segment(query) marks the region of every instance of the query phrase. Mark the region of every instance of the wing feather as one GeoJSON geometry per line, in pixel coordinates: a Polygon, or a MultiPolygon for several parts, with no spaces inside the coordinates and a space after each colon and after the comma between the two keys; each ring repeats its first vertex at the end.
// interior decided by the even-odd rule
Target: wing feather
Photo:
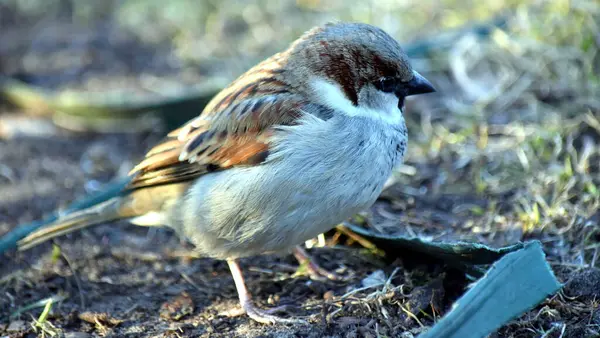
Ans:
{"type": "Polygon", "coordinates": [[[209,103],[201,114],[181,127],[169,133],[165,140],[148,151],[145,158],[130,173],[132,179],[129,188],[131,189],[190,180],[211,171],[222,170],[239,165],[257,165],[265,160],[269,151],[269,140],[273,133],[273,128],[278,125],[292,125],[303,113],[303,107],[306,103],[303,97],[289,92],[282,78],[282,71],[272,64],[278,59],[275,57],[256,66],[221,92],[209,103]]]}

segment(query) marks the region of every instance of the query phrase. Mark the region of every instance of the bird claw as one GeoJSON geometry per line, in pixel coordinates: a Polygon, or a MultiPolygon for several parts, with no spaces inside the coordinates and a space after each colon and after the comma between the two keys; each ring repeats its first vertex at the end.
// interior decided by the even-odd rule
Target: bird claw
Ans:
{"type": "Polygon", "coordinates": [[[311,279],[319,281],[329,280],[334,281],[347,281],[351,279],[351,276],[344,276],[327,270],[322,267],[315,262],[310,260],[306,266],[306,272],[311,279]]]}
{"type": "Polygon", "coordinates": [[[305,320],[294,318],[284,318],[273,315],[273,313],[282,312],[282,308],[286,308],[286,306],[274,308],[266,310],[261,309],[256,307],[251,303],[244,305],[244,308],[248,316],[258,322],[268,324],[308,324],[305,320]]]}
{"type": "Polygon", "coordinates": [[[301,265],[295,275],[300,275],[305,274],[309,276],[312,280],[323,281],[327,280],[336,281],[347,281],[351,279],[351,276],[343,276],[327,270],[320,266],[305,250],[300,247],[296,247],[294,250],[294,255],[301,265]]]}
{"type": "Polygon", "coordinates": [[[258,322],[266,324],[307,324],[308,322],[304,320],[300,319],[292,318],[285,318],[274,315],[274,314],[284,312],[290,307],[286,305],[272,308],[268,309],[261,309],[257,307],[252,303],[248,302],[241,307],[234,309],[222,313],[220,314],[229,317],[234,317],[246,314],[252,319],[258,322]]]}

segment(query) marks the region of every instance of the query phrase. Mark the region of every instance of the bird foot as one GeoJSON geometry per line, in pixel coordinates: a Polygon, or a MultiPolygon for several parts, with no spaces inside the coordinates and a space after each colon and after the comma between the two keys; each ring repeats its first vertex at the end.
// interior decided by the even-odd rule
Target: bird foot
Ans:
{"type": "Polygon", "coordinates": [[[284,318],[273,315],[273,313],[285,311],[286,306],[276,307],[268,310],[264,310],[256,307],[252,301],[250,294],[247,289],[239,265],[235,259],[228,259],[227,261],[231,271],[236,287],[240,301],[241,306],[241,310],[234,311],[230,311],[229,316],[234,315],[239,315],[245,313],[252,319],[258,322],[266,324],[274,324],[278,323],[285,324],[306,324],[307,322],[303,320],[291,318],[284,318]]]}
{"type": "Polygon", "coordinates": [[[306,264],[306,272],[312,280],[322,281],[326,280],[337,281],[346,281],[350,279],[350,277],[341,275],[334,272],[329,271],[325,269],[315,262],[311,261],[306,264]]]}
{"type": "Polygon", "coordinates": [[[266,310],[258,308],[251,303],[243,304],[243,307],[249,317],[258,322],[268,324],[308,324],[305,320],[294,318],[284,318],[273,315],[273,313],[282,312],[284,307],[286,306],[274,308],[266,310]]]}
{"type": "Polygon", "coordinates": [[[284,305],[268,309],[261,309],[257,307],[251,302],[247,302],[240,307],[235,309],[229,310],[220,314],[230,317],[234,317],[239,316],[246,314],[252,319],[258,322],[266,324],[306,324],[308,323],[304,320],[293,318],[285,318],[274,315],[277,313],[285,312],[289,307],[284,305]]]}
{"type": "Polygon", "coordinates": [[[318,264],[305,250],[300,247],[296,247],[294,250],[294,255],[301,265],[295,275],[308,275],[312,280],[325,281],[323,280],[342,281],[346,281],[351,279],[351,276],[343,276],[325,269],[318,264]]]}

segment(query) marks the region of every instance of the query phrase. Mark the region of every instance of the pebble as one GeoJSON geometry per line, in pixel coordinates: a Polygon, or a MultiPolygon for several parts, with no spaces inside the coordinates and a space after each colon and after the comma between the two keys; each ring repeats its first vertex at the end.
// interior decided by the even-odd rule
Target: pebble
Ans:
{"type": "Polygon", "coordinates": [[[365,287],[373,287],[379,285],[384,285],[387,280],[386,276],[383,270],[376,270],[361,281],[362,286],[365,287]]]}
{"type": "Polygon", "coordinates": [[[19,321],[15,321],[11,322],[6,330],[6,331],[10,333],[27,331],[28,328],[26,322],[21,320],[17,320],[19,321]]]}
{"type": "Polygon", "coordinates": [[[64,337],[67,338],[88,338],[93,337],[89,334],[84,332],[67,332],[69,333],[65,333],[64,337]]]}

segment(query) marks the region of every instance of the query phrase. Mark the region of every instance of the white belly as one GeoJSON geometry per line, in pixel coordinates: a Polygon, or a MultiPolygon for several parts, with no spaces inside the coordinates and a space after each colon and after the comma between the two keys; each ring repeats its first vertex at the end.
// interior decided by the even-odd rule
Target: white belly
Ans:
{"type": "Polygon", "coordinates": [[[285,250],[330,229],[343,220],[359,211],[369,207],[379,195],[394,166],[401,161],[406,144],[406,132],[403,124],[394,129],[366,118],[352,118],[344,117],[323,121],[317,120],[298,126],[285,128],[273,146],[273,155],[262,165],[246,168],[236,168],[206,176],[197,182],[191,190],[185,207],[195,209],[182,223],[180,229],[203,253],[219,258],[233,258],[285,250]]]}

